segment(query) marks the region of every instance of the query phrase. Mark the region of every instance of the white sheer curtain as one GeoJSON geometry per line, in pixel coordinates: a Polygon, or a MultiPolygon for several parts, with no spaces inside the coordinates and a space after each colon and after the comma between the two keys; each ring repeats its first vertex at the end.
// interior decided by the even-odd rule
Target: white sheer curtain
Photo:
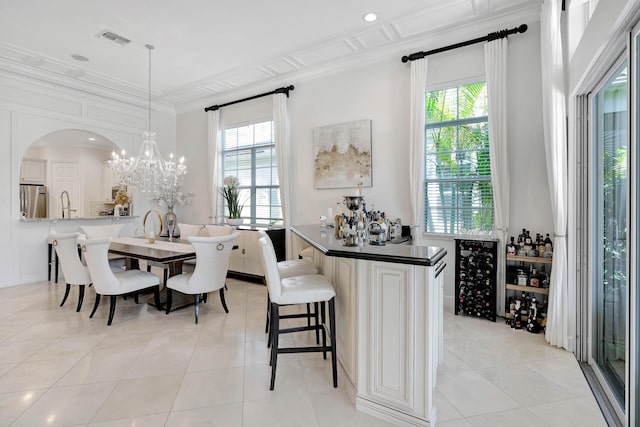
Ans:
{"type": "Polygon", "coordinates": [[[543,126],[547,168],[555,235],[554,242],[553,264],[552,268],[547,321],[545,338],[550,344],[573,351],[568,332],[569,324],[567,269],[567,244],[566,240],[567,222],[567,162],[566,121],[561,23],[561,0],[545,0],[542,6],[541,19],[541,53],[543,126]]]}
{"type": "Polygon", "coordinates": [[[411,61],[411,91],[410,96],[411,100],[410,117],[410,159],[409,163],[410,179],[409,186],[412,212],[411,223],[414,227],[413,235],[415,240],[419,241],[424,223],[424,180],[425,138],[425,101],[426,91],[427,69],[428,62],[426,58],[411,61]]]}
{"type": "Polygon", "coordinates": [[[274,141],[277,160],[280,197],[284,222],[284,226],[286,231],[286,241],[285,243],[287,259],[291,259],[291,244],[289,227],[291,219],[290,210],[290,186],[289,173],[291,169],[290,159],[289,121],[287,107],[287,95],[283,93],[278,93],[273,96],[274,141]]]}
{"type": "MultiPolygon", "coordinates": [[[[507,120],[507,73],[508,39],[504,38],[488,42],[484,45],[485,65],[485,74],[487,83],[489,142],[494,209],[494,230],[500,241],[498,252],[498,260],[497,283],[505,283],[505,247],[509,231],[509,180],[508,157],[507,120]]],[[[498,314],[503,314],[505,310],[505,290],[503,286],[497,286],[496,307],[498,314]]]]}
{"type": "Polygon", "coordinates": [[[220,209],[224,206],[220,203],[219,186],[218,182],[219,178],[219,171],[220,151],[221,135],[219,126],[220,120],[220,110],[208,111],[208,155],[209,179],[211,200],[210,213],[210,222],[217,223],[223,221],[223,213],[220,209]]]}

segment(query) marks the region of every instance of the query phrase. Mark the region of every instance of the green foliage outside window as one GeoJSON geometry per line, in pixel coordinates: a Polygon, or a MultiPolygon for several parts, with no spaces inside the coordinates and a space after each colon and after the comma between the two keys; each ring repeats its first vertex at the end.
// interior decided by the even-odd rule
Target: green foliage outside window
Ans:
{"type": "Polygon", "coordinates": [[[492,231],[494,217],[489,146],[486,83],[482,82],[426,93],[425,160],[425,228],[426,232],[447,233],[456,233],[466,230],[492,231]]]}

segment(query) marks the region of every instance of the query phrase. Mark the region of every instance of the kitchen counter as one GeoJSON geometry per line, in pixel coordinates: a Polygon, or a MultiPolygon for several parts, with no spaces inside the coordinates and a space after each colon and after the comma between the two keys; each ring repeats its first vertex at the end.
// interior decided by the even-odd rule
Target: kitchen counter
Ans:
{"type": "Polygon", "coordinates": [[[446,254],[446,250],[440,247],[430,246],[422,246],[407,244],[395,244],[387,242],[384,246],[370,245],[367,241],[358,246],[345,246],[343,239],[335,239],[334,234],[334,229],[330,227],[323,228],[318,225],[298,225],[290,228],[292,232],[300,237],[327,256],[359,259],[428,266],[435,266],[446,254]]]}
{"type": "Polygon", "coordinates": [[[120,216],[107,215],[103,216],[82,217],[72,218],[20,218],[21,222],[63,222],[73,221],[92,220],[113,220],[117,221],[121,219],[139,218],[139,216],[120,216]]]}

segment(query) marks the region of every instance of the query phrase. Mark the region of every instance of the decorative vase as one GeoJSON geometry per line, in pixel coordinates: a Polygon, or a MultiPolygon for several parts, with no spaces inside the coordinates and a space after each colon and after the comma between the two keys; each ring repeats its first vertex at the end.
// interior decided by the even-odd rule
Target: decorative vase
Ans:
{"type": "Polygon", "coordinates": [[[242,224],[243,223],[243,219],[239,218],[227,218],[227,223],[232,226],[237,226],[242,224]]]}
{"type": "Polygon", "coordinates": [[[175,213],[173,211],[173,206],[168,206],[168,210],[166,214],[165,215],[165,222],[167,229],[169,240],[170,241],[172,241],[175,230],[177,223],[177,217],[175,213]]]}

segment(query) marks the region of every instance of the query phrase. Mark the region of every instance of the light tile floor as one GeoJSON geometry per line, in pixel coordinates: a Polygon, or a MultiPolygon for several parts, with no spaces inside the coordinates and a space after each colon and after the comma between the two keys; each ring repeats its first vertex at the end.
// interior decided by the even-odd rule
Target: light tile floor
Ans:
{"type": "MultiPolygon", "coordinates": [[[[217,295],[212,293],[207,304],[201,305],[199,326],[193,323],[193,310],[189,307],[167,315],[148,305],[119,299],[113,326],[106,327],[108,304],[102,304],[93,320],[88,318],[95,294],[89,288],[81,313],[74,312],[78,289],[73,289],[66,306],[58,308],[65,284],[40,283],[0,289],[0,426],[94,426],[109,427],[132,426],[389,426],[385,422],[354,410],[343,387],[332,389],[329,359],[324,361],[319,354],[282,355],[279,360],[275,392],[268,391],[270,372],[264,329],[266,298],[265,286],[230,279],[227,301],[231,313],[224,314],[217,295]]],[[[440,366],[435,400],[438,410],[438,426],[601,426],[606,425],[572,354],[547,346],[542,336],[509,329],[506,325],[447,313],[445,321],[445,362],[440,366]]],[[[283,345],[309,341],[307,337],[285,337],[283,345]]]]}

